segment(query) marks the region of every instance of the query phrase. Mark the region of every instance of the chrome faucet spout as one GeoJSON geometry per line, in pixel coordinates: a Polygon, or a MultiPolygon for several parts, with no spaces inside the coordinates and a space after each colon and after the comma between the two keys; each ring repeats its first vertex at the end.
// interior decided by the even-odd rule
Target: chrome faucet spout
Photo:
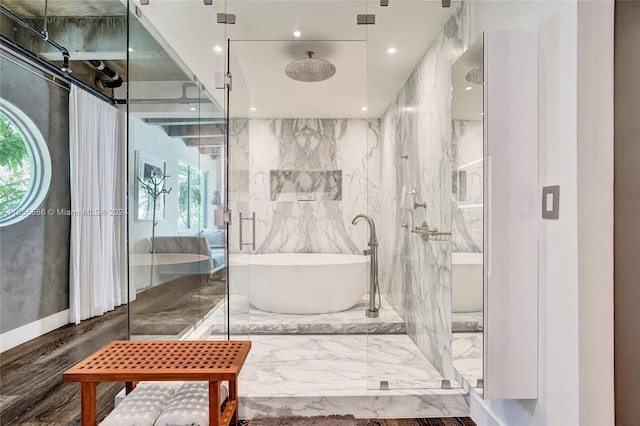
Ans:
{"type": "Polygon", "coordinates": [[[352,221],[352,225],[355,225],[358,221],[360,219],[364,219],[367,221],[369,229],[369,246],[377,245],[377,237],[375,227],[375,225],[373,221],[369,216],[362,214],[357,214],[352,221]]]}
{"type": "Polygon", "coordinates": [[[369,282],[370,286],[369,297],[369,307],[366,311],[366,316],[370,318],[377,318],[379,315],[379,309],[380,305],[376,306],[375,301],[376,295],[377,293],[379,300],[378,270],[377,249],[378,245],[374,221],[369,216],[362,214],[358,214],[352,221],[352,225],[355,225],[361,218],[367,221],[369,229],[369,241],[368,243],[369,249],[363,251],[363,255],[370,255],[370,277],[369,282]]]}

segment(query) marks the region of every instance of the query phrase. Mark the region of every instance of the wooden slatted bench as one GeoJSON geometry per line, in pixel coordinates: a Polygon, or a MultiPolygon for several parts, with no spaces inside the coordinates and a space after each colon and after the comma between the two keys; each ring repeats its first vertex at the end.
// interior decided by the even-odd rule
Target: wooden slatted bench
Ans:
{"type": "Polygon", "coordinates": [[[127,393],[131,391],[139,381],[207,381],[209,385],[209,426],[229,425],[237,423],[238,405],[238,377],[251,347],[251,341],[114,341],[63,373],[63,381],[69,382],[76,381],[81,383],[82,426],[96,426],[96,385],[101,382],[126,382],[127,393]],[[229,382],[229,398],[224,412],[219,408],[220,384],[223,380],[229,382]]]}

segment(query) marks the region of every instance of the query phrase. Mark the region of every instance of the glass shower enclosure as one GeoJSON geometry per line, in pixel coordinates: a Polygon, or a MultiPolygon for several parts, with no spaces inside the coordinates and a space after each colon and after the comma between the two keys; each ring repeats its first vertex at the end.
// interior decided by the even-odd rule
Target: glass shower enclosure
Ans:
{"type": "MultiPolygon", "coordinates": [[[[128,121],[129,289],[130,335],[132,339],[182,339],[194,334],[198,326],[226,295],[226,228],[214,223],[215,211],[225,203],[225,162],[226,118],[224,110],[224,91],[202,82],[175,51],[189,50],[174,39],[168,40],[156,31],[157,22],[167,13],[180,14],[191,8],[205,8],[201,3],[170,1],[147,7],[130,2],[128,61],[128,121]]],[[[203,25],[204,36],[224,41],[224,26],[203,25]]],[[[212,59],[211,70],[218,66],[222,72],[223,58],[211,47],[207,53],[212,59]]],[[[208,25],[216,16],[204,14],[203,21],[208,25]]]]}
{"type": "MultiPolygon", "coordinates": [[[[214,1],[212,5],[177,0],[130,7],[129,84],[129,239],[130,333],[132,339],[250,339],[257,345],[276,341],[283,351],[297,351],[306,344],[316,345],[318,357],[330,353],[325,347],[336,344],[345,350],[340,362],[352,365],[359,378],[355,387],[371,390],[426,389],[456,387],[451,361],[450,278],[451,249],[449,241],[422,240],[419,230],[426,223],[445,232],[451,230],[451,218],[444,206],[450,203],[451,172],[445,135],[423,134],[432,119],[427,113],[432,98],[415,90],[424,88],[416,71],[399,77],[394,89],[382,101],[378,94],[382,75],[378,72],[385,55],[383,34],[401,29],[385,27],[384,10],[375,1],[214,1]],[[326,60],[335,66],[335,76],[313,83],[288,77],[287,66],[297,60],[326,60]],[[369,270],[370,227],[353,221],[357,215],[366,215],[376,224],[379,250],[378,285],[369,270]],[[367,317],[371,287],[375,288],[372,302],[379,315],[367,317]],[[382,20],[374,26],[368,21],[373,14],[382,20]],[[307,291],[304,286],[315,280],[320,284],[307,291]],[[163,27],[162,36],[154,29],[163,27]]],[[[403,19],[441,13],[441,23],[461,23],[460,6],[444,13],[429,2],[409,1],[393,6],[403,19]]],[[[443,50],[449,60],[460,53],[457,36],[441,29],[418,66],[429,67],[443,50]]],[[[447,80],[437,84],[437,91],[447,90],[447,80]]],[[[306,377],[307,382],[322,382],[320,378],[306,377]]]]}

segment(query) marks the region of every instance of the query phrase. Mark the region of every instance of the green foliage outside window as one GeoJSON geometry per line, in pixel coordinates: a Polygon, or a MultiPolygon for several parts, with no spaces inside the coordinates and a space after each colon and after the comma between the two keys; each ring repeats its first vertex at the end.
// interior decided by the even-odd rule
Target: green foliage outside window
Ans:
{"type": "Polygon", "coordinates": [[[0,217],[7,215],[13,210],[19,207],[28,194],[32,179],[32,175],[31,170],[32,166],[25,138],[8,117],[0,112],[0,217]]]}
{"type": "Polygon", "coordinates": [[[189,229],[189,166],[179,162],[178,171],[178,183],[179,187],[178,196],[179,211],[178,218],[178,223],[179,229],[189,229]]]}
{"type": "Polygon", "coordinates": [[[198,169],[191,167],[190,170],[189,200],[190,222],[191,227],[203,227],[204,223],[204,207],[202,198],[203,196],[203,184],[202,173],[200,173],[198,169]]]}
{"type": "Polygon", "coordinates": [[[179,229],[202,228],[205,224],[205,205],[204,201],[205,187],[205,174],[196,168],[188,166],[187,164],[179,163],[178,170],[179,197],[178,201],[179,207],[178,223],[179,229]]]}

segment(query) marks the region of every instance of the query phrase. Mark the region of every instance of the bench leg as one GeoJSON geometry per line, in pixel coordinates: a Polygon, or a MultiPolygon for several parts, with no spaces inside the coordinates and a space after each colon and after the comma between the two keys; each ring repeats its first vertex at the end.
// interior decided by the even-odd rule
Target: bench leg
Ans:
{"type": "Polygon", "coordinates": [[[97,383],[93,382],[81,382],[81,406],[82,426],[95,426],[97,421],[96,402],[96,391],[97,383]]]}
{"type": "MultiPolygon", "coordinates": [[[[229,387],[229,401],[238,401],[238,382],[236,377],[236,379],[228,381],[229,387]]],[[[231,425],[236,425],[238,421],[239,402],[235,410],[231,420],[231,425]]]]}
{"type": "Polygon", "coordinates": [[[138,382],[136,381],[130,381],[132,382],[127,382],[125,383],[125,387],[126,395],[127,395],[136,387],[138,382]]]}
{"type": "Polygon", "coordinates": [[[211,426],[221,426],[221,418],[220,395],[220,382],[216,381],[217,382],[209,382],[209,415],[210,419],[209,424],[211,426]]]}

